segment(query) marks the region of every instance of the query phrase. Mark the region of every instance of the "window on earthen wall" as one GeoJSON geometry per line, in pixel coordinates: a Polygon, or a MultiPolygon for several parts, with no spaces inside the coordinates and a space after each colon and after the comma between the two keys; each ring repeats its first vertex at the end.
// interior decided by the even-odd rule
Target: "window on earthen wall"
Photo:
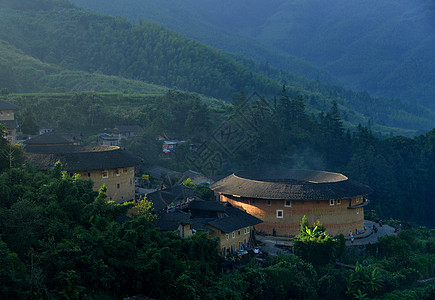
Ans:
{"type": "Polygon", "coordinates": [[[276,210],[276,217],[279,218],[283,218],[283,210],[276,210]]]}

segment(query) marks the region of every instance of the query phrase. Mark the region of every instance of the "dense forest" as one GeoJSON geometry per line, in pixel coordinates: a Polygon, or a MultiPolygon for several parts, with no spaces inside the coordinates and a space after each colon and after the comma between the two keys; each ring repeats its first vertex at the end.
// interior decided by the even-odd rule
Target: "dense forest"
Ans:
{"type": "Polygon", "coordinates": [[[95,143],[96,134],[117,124],[136,124],[144,128],[141,137],[126,142],[126,147],[144,159],[147,166],[158,163],[180,171],[194,169],[210,175],[225,174],[237,170],[274,167],[319,169],[341,172],[354,179],[369,185],[375,190],[371,197],[373,207],[383,218],[407,219],[423,225],[435,226],[433,215],[435,208],[433,199],[435,195],[431,185],[435,172],[435,130],[412,138],[401,136],[382,138],[374,134],[369,127],[359,126],[350,130],[344,127],[341,112],[334,102],[327,110],[316,115],[307,113],[303,97],[290,98],[285,87],[274,99],[268,100],[261,96],[248,97],[242,92],[233,95],[233,104],[226,104],[219,101],[204,102],[197,95],[171,90],[162,95],[143,95],[101,94],[93,93],[10,95],[0,98],[20,105],[22,109],[17,116],[18,120],[30,119],[24,115],[30,112],[37,125],[54,126],[59,130],[80,131],[86,136],[85,143],[95,143]],[[171,159],[160,159],[161,146],[156,139],[158,135],[190,141],[179,147],[171,159]],[[189,150],[189,144],[197,145],[197,151],[189,150]],[[206,151],[212,156],[202,157],[206,151]]]}
{"type": "Polygon", "coordinates": [[[4,139],[0,139],[0,153],[13,152],[13,164],[0,164],[0,295],[3,299],[115,299],[141,294],[157,299],[362,299],[375,297],[379,299],[432,299],[435,295],[435,285],[421,281],[432,275],[435,262],[435,232],[422,227],[414,228],[402,221],[400,234],[382,238],[376,245],[369,246],[361,257],[343,251],[344,236],[331,237],[322,230],[314,230],[302,221],[300,234],[295,241],[295,255],[286,254],[275,257],[265,257],[259,261],[249,256],[238,262],[232,272],[221,272],[223,266],[216,240],[209,240],[204,232],[199,232],[188,238],[183,239],[174,234],[162,236],[154,224],[155,217],[149,209],[125,219],[125,213],[134,203],[117,204],[107,201],[104,188],[98,192],[92,191],[92,182],[83,180],[77,175],[71,177],[61,170],[60,162],[48,172],[42,173],[26,163],[20,149],[8,144],[4,139]],[[331,268],[333,261],[337,258],[356,266],[354,270],[331,268]],[[330,254],[326,260],[325,251],[330,254]]]}
{"type": "Polygon", "coordinates": [[[233,93],[243,90],[247,93],[257,92],[268,97],[275,95],[282,84],[286,84],[289,95],[296,97],[301,94],[306,100],[307,110],[315,113],[326,110],[335,100],[343,112],[343,119],[347,125],[370,124],[374,130],[388,135],[393,134],[412,136],[435,127],[434,111],[416,104],[397,99],[374,98],[364,92],[352,92],[336,86],[331,86],[281,71],[267,64],[260,64],[237,55],[229,55],[196,42],[156,24],[142,20],[135,26],[123,18],[99,15],[90,11],[76,7],[67,1],[57,1],[1,0],[0,5],[0,48],[3,54],[0,60],[0,89],[7,89],[11,92],[72,91],[108,91],[148,93],[160,93],[165,90],[164,86],[199,93],[229,102],[233,93]],[[155,87],[149,83],[161,85],[155,87]]]}
{"type": "Polygon", "coordinates": [[[124,2],[100,0],[73,0],[72,2],[99,12],[126,17],[136,22],[142,18],[156,22],[218,49],[242,54],[261,62],[266,62],[283,70],[334,84],[340,83],[348,88],[368,91],[372,94],[415,101],[433,107],[432,100],[435,94],[434,85],[434,61],[433,56],[435,41],[434,29],[435,7],[433,1],[427,0],[349,1],[337,0],[329,1],[327,5],[323,0],[258,0],[224,1],[188,0],[182,2],[175,0],[150,1],[142,0],[128,0],[124,2]]]}

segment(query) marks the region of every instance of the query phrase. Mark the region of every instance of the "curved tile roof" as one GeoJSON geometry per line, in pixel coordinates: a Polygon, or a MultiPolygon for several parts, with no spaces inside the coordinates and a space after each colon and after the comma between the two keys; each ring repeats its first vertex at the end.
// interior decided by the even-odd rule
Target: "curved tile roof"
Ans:
{"type": "Polygon", "coordinates": [[[52,167],[57,161],[61,161],[64,170],[73,171],[100,170],[130,167],[134,166],[140,163],[139,158],[124,150],[116,146],[37,146],[27,147],[26,150],[28,156],[31,162],[39,166],[42,170],[46,170],[52,167]]]}
{"type": "Polygon", "coordinates": [[[211,185],[211,189],[218,193],[240,197],[277,200],[323,200],[352,198],[366,195],[371,193],[372,189],[366,185],[357,182],[348,178],[342,174],[330,172],[314,170],[296,170],[266,170],[244,171],[234,173],[211,185]]]}
{"type": "Polygon", "coordinates": [[[20,109],[20,106],[14,104],[6,101],[0,101],[0,110],[16,110],[20,109]]]}
{"type": "Polygon", "coordinates": [[[26,141],[26,144],[31,146],[36,145],[57,145],[55,144],[64,145],[71,144],[71,146],[74,142],[78,142],[82,139],[80,133],[70,133],[52,132],[48,132],[43,134],[42,135],[36,136],[26,141]]]}

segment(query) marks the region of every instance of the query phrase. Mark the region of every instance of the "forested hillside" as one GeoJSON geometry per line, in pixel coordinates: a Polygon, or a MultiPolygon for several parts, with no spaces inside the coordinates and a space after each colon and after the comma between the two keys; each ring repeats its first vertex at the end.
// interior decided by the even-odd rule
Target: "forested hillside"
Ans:
{"type": "Polygon", "coordinates": [[[96,143],[96,134],[106,127],[112,127],[117,124],[136,124],[142,127],[143,131],[140,137],[123,145],[144,159],[146,166],[158,164],[180,171],[191,169],[211,175],[216,174],[225,175],[235,170],[270,168],[294,168],[327,170],[341,172],[372,187],[375,192],[370,196],[372,208],[385,218],[406,219],[421,224],[435,226],[433,216],[434,207],[432,182],[435,177],[435,150],[434,130],[413,138],[398,136],[380,139],[369,128],[360,126],[352,130],[345,129],[342,114],[335,102],[323,112],[314,115],[307,112],[303,97],[290,98],[285,89],[271,101],[258,97],[250,100],[242,93],[235,94],[233,106],[217,101],[206,103],[196,95],[171,90],[163,95],[126,95],[109,93],[103,94],[96,93],[9,95],[0,98],[19,105],[23,108],[16,117],[22,122],[26,111],[31,111],[37,125],[54,126],[57,130],[78,131],[84,133],[86,143],[96,143]],[[172,138],[190,141],[179,147],[171,159],[161,159],[161,145],[155,138],[162,133],[172,138]],[[188,150],[191,143],[197,146],[197,151],[188,150]]]}
{"type": "MultiPolygon", "coordinates": [[[[377,244],[345,249],[343,235],[332,237],[308,223],[295,240],[295,255],[264,256],[260,259],[247,255],[225,263],[219,254],[218,240],[208,238],[205,232],[200,231],[185,239],[175,234],[162,235],[156,226],[153,211],[149,208],[127,220],[124,215],[135,203],[118,204],[107,200],[104,187],[98,192],[92,191],[92,181],[83,180],[79,175],[68,176],[59,163],[47,172],[40,172],[25,162],[25,156],[20,147],[0,138],[0,153],[11,153],[10,159],[0,158],[0,299],[46,298],[73,299],[118,299],[139,294],[160,299],[362,299],[361,295],[382,299],[434,299],[433,267],[435,263],[435,230],[413,225],[410,221],[433,226],[435,134],[434,130],[414,139],[399,137],[379,140],[366,128],[360,127],[352,134],[344,130],[335,106],[315,119],[305,113],[302,99],[290,100],[283,89],[275,107],[269,107],[261,98],[247,104],[242,93],[237,96],[237,106],[206,106],[196,96],[172,91],[163,96],[122,96],[99,94],[7,96],[0,99],[16,100],[26,109],[32,104],[38,117],[48,117],[60,121],[69,115],[75,122],[60,122],[58,126],[92,126],[92,120],[102,124],[99,103],[104,102],[108,105],[104,118],[109,119],[122,112],[116,121],[134,122],[145,127],[143,134],[124,145],[156,162],[162,145],[152,148],[156,141],[154,131],[180,135],[208,143],[222,124],[247,121],[244,132],[249,138],[236,134],[236,140],[245,140],[240,148],[233,148],[234,136],[211,142],[208,154],[216,154],[226,161],[213,171],[270,165],[288,167],[320,167],[331,170],[339,170],[350,177],[371,185],[376,191],[369,197],[378,217],[392,216],[403,220],[385,220],[390,225],[396,227],[400,234],[380,238],[377,244]],[[352,268],[338,268],[334,263],[337,258],[352,268]],[[221,272],[229,264],[238,264],[229,272],[221,272]],[[126,106],[119,111],[109,110],[122,104],[126,106]]],[[[168,166],[177,168],[194,167],[206,157],[198,150],[192,151],[187,143],[176,150],[174,157],[160,161],[168,166]]],[[[215,161],[206,160],[199,170],[205,172],[215,161]]]]}
{"type": "Polygon", "coordinates": [[[268,62],[287,71],[323,80],[332,80],[330,77],[314,73],[307,66],[315,66],[337,78],[348,88],[359,90],[366,90],[375,95],[410,100],[434,107],[435,87],[435,61],[433,57],[435,50],[435,7],[432,0],[347,1],[343,0],[324,1],[320,0],[297,1],[273,0],[212,1],[194,0],[181,1],[172,0],[154,1],[128,0],[123,2],[96,0],[72,0],[76,3],[105,13],[124,16],[136,21],[143,17],[169,27],[207,44],[227,51],[238,52],[262,62],[268,62]],[[244,47],[248,43],[255,46],[244,47]],[[272,48],[276,55],[271,53],[272,48]]]}
{"type": "Polygon", "coordinates": [[[2,92],[30,92],[55,91],[59,92],[72,91],[118,91],[139,93],[143,94],[154,93],[162,93],[166,91],[166,88],[141,81],[122,78],[123,77],[105,75],[101,73],[90,73],[83,71],[73,71],[66,69],[54,64],[45,63],[39,60],[25,54],[20,50],[14,47],[8,43],[0,40],[0,88],[7,89],[2,92]]]}
{"type": "MultiPolygon", "coordinates": [[[[257,90],[262,93],[268,94],[279,88],[279,84],[271,79],[254,73],[218,51],[187,39],[154,23],[143,22],[136,26],[123,19],[98,15],[86,10],[73,7],[68,3],[60,6],[53,4],[47,9],[16,9],[3,8],[0,13],[0,39],[7,41],[27,54],[46,62],[58,64],[66,68],[91,72],[100,71],[107,75],[117,75],[201,93],[212,96],[226,98],[233,93],[242,89],[257,90]]],[[[6,5],[11,1],[16,8],[16,2],[25,4],[30,0],[5,0],[6,5]]]]}
{"type": "Polygon", "coordinates": [[[242,90],[248,93],[255,91],[266,96],[275,95],[281,88],[281,83],[285,83],[290,96],[294,98],[301,95],[306,99],[307,109],[315,113],[327,109],[335,99],[348,126],[372,124],[374,130],[389,134],[403,134],[411,136],[417,133],[435,127],[435,118],[430,110],[397,100],[391,106],[389,100],[373,98],[366,93],[355,93],[283,72],[266,64],[259,64],[241,57],[230,56],[189,39],[153,23],[143,21],[135,26],[124,19],[100,15],[75,7],[67,1],[1,0],[0,36],[2,52],[2,78],[6,79],[0,82],[1,87],[13,92],[58,91],[81,91],[85,90],[150,93],[158,93],[165,89],[140,83],[148,82],[217,97],[231,102],[231,95],[242,90]]]}

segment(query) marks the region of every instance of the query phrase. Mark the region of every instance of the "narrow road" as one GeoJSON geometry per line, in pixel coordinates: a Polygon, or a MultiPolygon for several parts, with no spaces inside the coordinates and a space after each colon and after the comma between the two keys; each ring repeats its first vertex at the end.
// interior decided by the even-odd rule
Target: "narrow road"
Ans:
{"type": "MultiPolygon", "coordinates": [[[[395,231],[393,227],[387,225],[379,226],[379,224],[372,221],[365,220],[364,224],[367,229],[364,233],[356,235],[354,233],[354,240],[353,245],[373,244],[377,242],[379,237],[382,237],[388,235],[395,234],[395,231]],[[375,234],[372,229],[374,224],[378,230],[375,234]]],[[[275,256],[283,253],[287,253],[286,246],[291,247],[294,245],[291,239],[283,237],[265,236],[260,235],[256,234],[256,239],[265,245],[260,247],[264,251],[270,255],[275,256]]],[[[346,236],[346,246],[351,246],[352,243],[349,237],[350,236],[346,236]]]]}

